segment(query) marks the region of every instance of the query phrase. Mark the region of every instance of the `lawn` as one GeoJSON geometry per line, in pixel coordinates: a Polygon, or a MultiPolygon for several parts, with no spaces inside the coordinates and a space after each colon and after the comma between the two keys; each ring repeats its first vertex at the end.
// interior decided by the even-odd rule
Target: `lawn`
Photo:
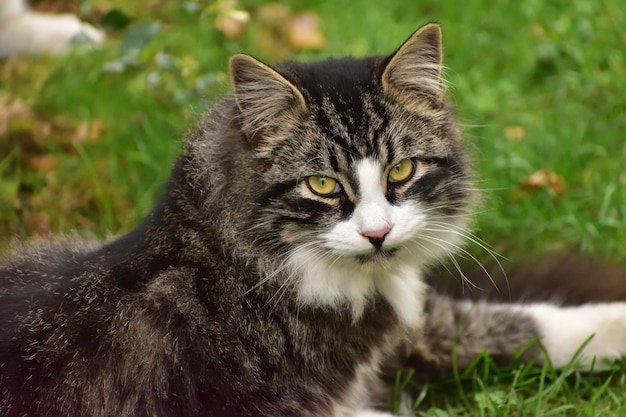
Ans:
{"type": "MultiPolygon", "coordinates": [[[[244,28],[237,27],[230,2],[82,0],[82,15],[108,27],[108,41],[96,50],[79,45],[68,54],[56,57],[13,58],[0,62],[0,249],[13,238],[76,231],[84,235],[102,238],[129,230],[150,208],[161,191],[180,147],[180,138],[220,94],[228,92],[227,57],[244,51],[270,63],[283,59],[315,60],[331,55],[389,54],[422,23],[440,21],[444,32],[446,74],[459,119],[474,159],[484,197],[476,216],[476,235],[507,257],[550,251],[577,251],[617,261],[626,259],[626,82],[626,14],[622,0],[587,2],[554,1],[490,2],[481,0],[372,2],[364,0],[268,2],[242,1],[235,7],[251,18],[244,28]],[[310,28],[302,33],[284,29],[297,19],[310,28]]],[[[596,376],[516,364],[497,368],[485,357],[473,367],[451,379],[443,377],[418,387],[417,416],[527,416],[626,415],[625,367],[617,365],[612,373],[596,376]]],[[[489,257],[485,250],[469,245],[469,250],[479,259],[489,257]]]]}

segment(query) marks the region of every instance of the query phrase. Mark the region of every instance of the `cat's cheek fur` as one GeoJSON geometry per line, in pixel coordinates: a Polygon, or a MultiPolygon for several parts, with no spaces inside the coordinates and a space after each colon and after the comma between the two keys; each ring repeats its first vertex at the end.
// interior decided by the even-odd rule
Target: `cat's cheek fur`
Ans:
{"type": "MultiPolygon", "coordinates": [[[[400,205],[384,207],[388,214],[389,221],[392,227],[385,239],[385,248],[398,248],[408,241],[416,237],[425,224],[426,216],[417,204],[412,202],[406,202],[400,205]]],[[[324,247],[333,253],[341,256],[366,254],[372,251],[372,245],[367,238],[360,233],[361,225],[356,218],[352,217],[337,224],[330,230],[322,235],[324,247]]],[[[363,217],[373,217],[378,210],[362,213],[363,217]]]]}
{"type": "MultiPolygon", "coordinates": [[[[602,303],[571,307],[560,307],[549,304],[532,304],[519,307],[522,311],[531,315],[537,323],[541,337],[541,342],[548,354],[552,363],[557,366],[564,366],[570,363],[580,349],[580,355],[575,359],[578,364],[584,367],[590,366],[595,358],[615,360],[626,355],[626,303],[602,303]]],[[[597,362],[596,367],[602,366],[601,361],[597,362]]]]}

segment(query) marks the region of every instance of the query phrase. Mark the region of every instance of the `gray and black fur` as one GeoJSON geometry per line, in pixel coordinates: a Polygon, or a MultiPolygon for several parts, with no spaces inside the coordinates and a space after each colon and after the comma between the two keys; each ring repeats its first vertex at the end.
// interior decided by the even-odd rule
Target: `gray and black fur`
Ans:
{"type": "MultiPolygon", "coordinates": [[[[441,51],[439,26],[432,24],[421,28],[391,57],[332,59],[312,64],[284,63],[274,70],[246,56],[237,56],[230,62],[235,94],[224,98],[186,140],[184,151],[174,168],[164,195],[142,224],[125,236],[104,244],[88,242],[76,237],[48,241],[14,249],[0,264],[0,415],[8,417],[203,416],[313,416],[354,415],[379,400],[385,389],[377,374],[384,364],[426,363],[444,367],[452,363],[453,343],[461,365],[485,349],[506,359],[539,335],[534,321],[520,312],[491,312],[487,305],[474,308],[425,290],[419,323],[409,326],[401,320],[388,300],[374,291],[359,315],[341,302],[331,307],[299,302],[294,272],[284,264],[294,246],[318,239],[320,232],[351,216],[359,202],[358,192],[343,192],[330,203],[301,194],[303,178],[320,173],[338,173],[353,191],[359,188],[351,165],[365,156],[389,165],[401,157],[412,157],[424,170],[402,193],[387,189],[385,197],[391,206],[417,200],[441,221],[469,216],[474,196],[468,161],[438,74],[441,51]],[[424,60],[415,84],[408,81],[396,59],[399,54],[412,54],[411,59],[424,60]]],[[[437,261],[422,253],[425,265],[437,261]]],[[[365,254],[363,263],[379,259],[365,254]]]]}

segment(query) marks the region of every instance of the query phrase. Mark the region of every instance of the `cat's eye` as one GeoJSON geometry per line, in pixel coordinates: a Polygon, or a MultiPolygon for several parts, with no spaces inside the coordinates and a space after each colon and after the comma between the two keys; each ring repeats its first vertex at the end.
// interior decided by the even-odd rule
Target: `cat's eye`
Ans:
{"type": "Polygon", "coordinates": [[[404,159],[392,167],[388,175],[388,181],[392,184],[397,185],[410,179],[413,175],[415,171],[415,164],[413,160],[409,159],[404,159]]]}
{"type": "Polygon", "coordinates": [[[341,187],[337,180],[333,178],[320,175],[311,176],[306,179],[306,183],[310,190],[314,193],[323,197],[336,197],[339,192],[341,191],[341,187]]]}

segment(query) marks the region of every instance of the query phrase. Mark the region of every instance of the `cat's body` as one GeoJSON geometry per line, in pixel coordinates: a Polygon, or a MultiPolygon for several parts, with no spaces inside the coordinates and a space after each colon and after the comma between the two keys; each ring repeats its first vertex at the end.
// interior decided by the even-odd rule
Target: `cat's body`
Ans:
{"type": "Polygon", "coordinates": [[[81,21],[77,16],[69,14],[58,15],[39,13],[32,11],[27,7],[26,0],[1,0],[0,5],[0,58],[17,55],[22,55],[56,53],[66,49],[70,44],[72,39],[80,35],[95,43],[101,42],[104,38],[104,33],[90,25],[81,21]]]}
{"type": "MultiPolygon", "coordinates": [[[[597,333],[580,359],[587,364],[595,355],[615,359],[626,352],[626,305],[619,303],[564,309],[549,305],[513,305],[460,302],[432,293],[421,279],[428,266],[459,248],[473,201],[472,180],[461,141],[440,78],[440,30],[435,24],[420,29],[390,58],[328,60],[314,64],[286,64],[275,70],[241,54],[230,61],[234,95],[221,101],[188,139],[161,201],[136,231],[104,245],[85,242],[77,238],[19,249],[0,266],[0,415],[9,416],[365,416],[386,389],[380,372],[393,364],[427,363],[443,367],[451,365],[453,350],[461,366],[484,350],[505,360],[540,337],[555,363],[564,365],[592,333],[597,333]],[[561,325],[572,317],[577,327],[561,325]]],[[[540,354],[536,345],[525,352],[528,357],[540,354]]]]}

